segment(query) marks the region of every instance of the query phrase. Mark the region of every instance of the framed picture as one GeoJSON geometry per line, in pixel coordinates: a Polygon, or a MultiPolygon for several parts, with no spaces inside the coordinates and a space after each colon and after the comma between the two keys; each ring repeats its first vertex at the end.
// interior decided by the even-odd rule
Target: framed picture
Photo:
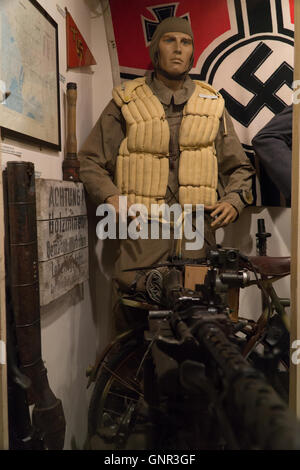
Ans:
{"type": "Polygon", "coordinates": [[[56,150],[61,150],[61,133],[59,83],[58,34],[58,25],[41,6],[36,0],[0,0],[0,96],[5,98],[0,105],[0,125],[2,132],[2,136],[24,141],[42,146],[46,146],[56,150]]]}

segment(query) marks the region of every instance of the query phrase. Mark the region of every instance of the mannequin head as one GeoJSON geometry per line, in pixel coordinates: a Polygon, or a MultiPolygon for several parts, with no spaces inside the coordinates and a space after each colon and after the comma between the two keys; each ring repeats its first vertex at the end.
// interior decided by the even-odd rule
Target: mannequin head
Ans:
{"type": "Polygon", "coordinates": [[[149,50],[150,56],[155,70],[170,79],[178,80],[183,77],[189,72],[193,65],[194,55],[193,33],[190,25],[188,21],[182,18],[174,17],[169,17],[162,21],[157,27],[152,39],[149,50]]]}

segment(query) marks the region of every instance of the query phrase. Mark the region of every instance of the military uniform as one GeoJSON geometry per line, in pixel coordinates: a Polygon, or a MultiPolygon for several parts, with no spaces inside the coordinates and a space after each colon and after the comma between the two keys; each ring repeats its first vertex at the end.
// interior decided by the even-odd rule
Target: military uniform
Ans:
{"type": "MultiPolygon", "coordinates": [[[[80,164],[80,176],[91,199],[97,205],[103,203],[109,196],[122,194],[115,184],[116,163],[120,145],[126,135],[126,122],[122,115],[120,107],[112,100],[106,107],[83,146],[79,154],[80,164]]],[[[226,109],[221,120],[215,143],[218,168],[218,187],[219,201],[226,201],[236,208],[239,215],[246,204],[252,203],[252,179],[255,172],[249,160],[246,156],[235,132],[232,121],[226,109]]],[[[179,184],[178,179],[178,171],[180,150],[179,145],[179,131],[183,115],[184,106],[192,95],[195,89],[195,84],[189,76],[186,77],[182,88],[174,92],[157,79],[154,74],[148,73],[146,83],[162,104],[164,109],[170,132],[169,151],[169,169],[167,190],[165,198],[167,205],[178,203],[179,184]]],[[[123,269],[146,266],[165,260],[171,255],[175,254],[177,240],[171,240],[129,239],[120,241],[120,252],[114,268],[114,278],[116,282],[116,287],[125,292],[135,279],[136,272],[122,272],[123,269]]],[[[214,230],[210,227],[211,219],[210,215],[205,213],[205,242],[202,251],[185,251],[184,238],[182,245],[182,257],[193,258],[205,256],[207,247],[215,245],[215,237],[214,230]]]]}

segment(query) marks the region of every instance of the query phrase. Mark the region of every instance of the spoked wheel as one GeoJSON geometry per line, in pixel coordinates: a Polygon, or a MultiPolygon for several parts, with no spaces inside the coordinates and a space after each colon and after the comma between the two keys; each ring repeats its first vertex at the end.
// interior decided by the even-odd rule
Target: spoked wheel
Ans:
{"type": "Polygon", "coordinates": [[[89,407],[88,422],[89,446],[93,449],[105,449],[109,450],[118,449],[145,449],[147,439],[145,430],[146,416],[146,409],[143,398],[143,363],[146,347],[143,342],[130,341],[129,343],[121,344],[118,351],[111,355],[101,368],[96,380],[89,407]]]}

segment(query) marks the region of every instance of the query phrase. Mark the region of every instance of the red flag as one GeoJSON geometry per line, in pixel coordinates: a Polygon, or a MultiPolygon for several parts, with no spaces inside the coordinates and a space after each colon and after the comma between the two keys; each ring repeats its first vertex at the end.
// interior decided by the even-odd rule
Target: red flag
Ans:
{"type": "Polygon", "coordinates": [[[67,69],[71,68],[87,66],[97,64],[78,28],[69,12],[66,9],[66,23],[67,45],[67,69]]]}
{"type": "MultiPolygon", "coordinates": [[[[254,162],[254,154],[252,140],[259,130],[287,105],[291,104],[292,94],[294,54],[294,3],[299,0],[280,0],[273,2],[262,0],[214,0],[212,8],[207,8],[207,0],[167,0],[163,2],[156,0],[109,0],[120,70],[121,78],[128,80],[145,74],[146,70],[153,69],[150,59],[148,47],[157,26],[164,18],[172,16],[182,17],[190,22],[194,35],[194,65],[190,73],[192,78],[208,82],[223,95],[228,110],[239,138],[250,159],[254,162]]],[[[276,205],[279,197],[271,187],[272,183],[265,178],[263,170],[260,175],[261,187],[257,186],[257,204],[267,206],[276,205]]]]}

